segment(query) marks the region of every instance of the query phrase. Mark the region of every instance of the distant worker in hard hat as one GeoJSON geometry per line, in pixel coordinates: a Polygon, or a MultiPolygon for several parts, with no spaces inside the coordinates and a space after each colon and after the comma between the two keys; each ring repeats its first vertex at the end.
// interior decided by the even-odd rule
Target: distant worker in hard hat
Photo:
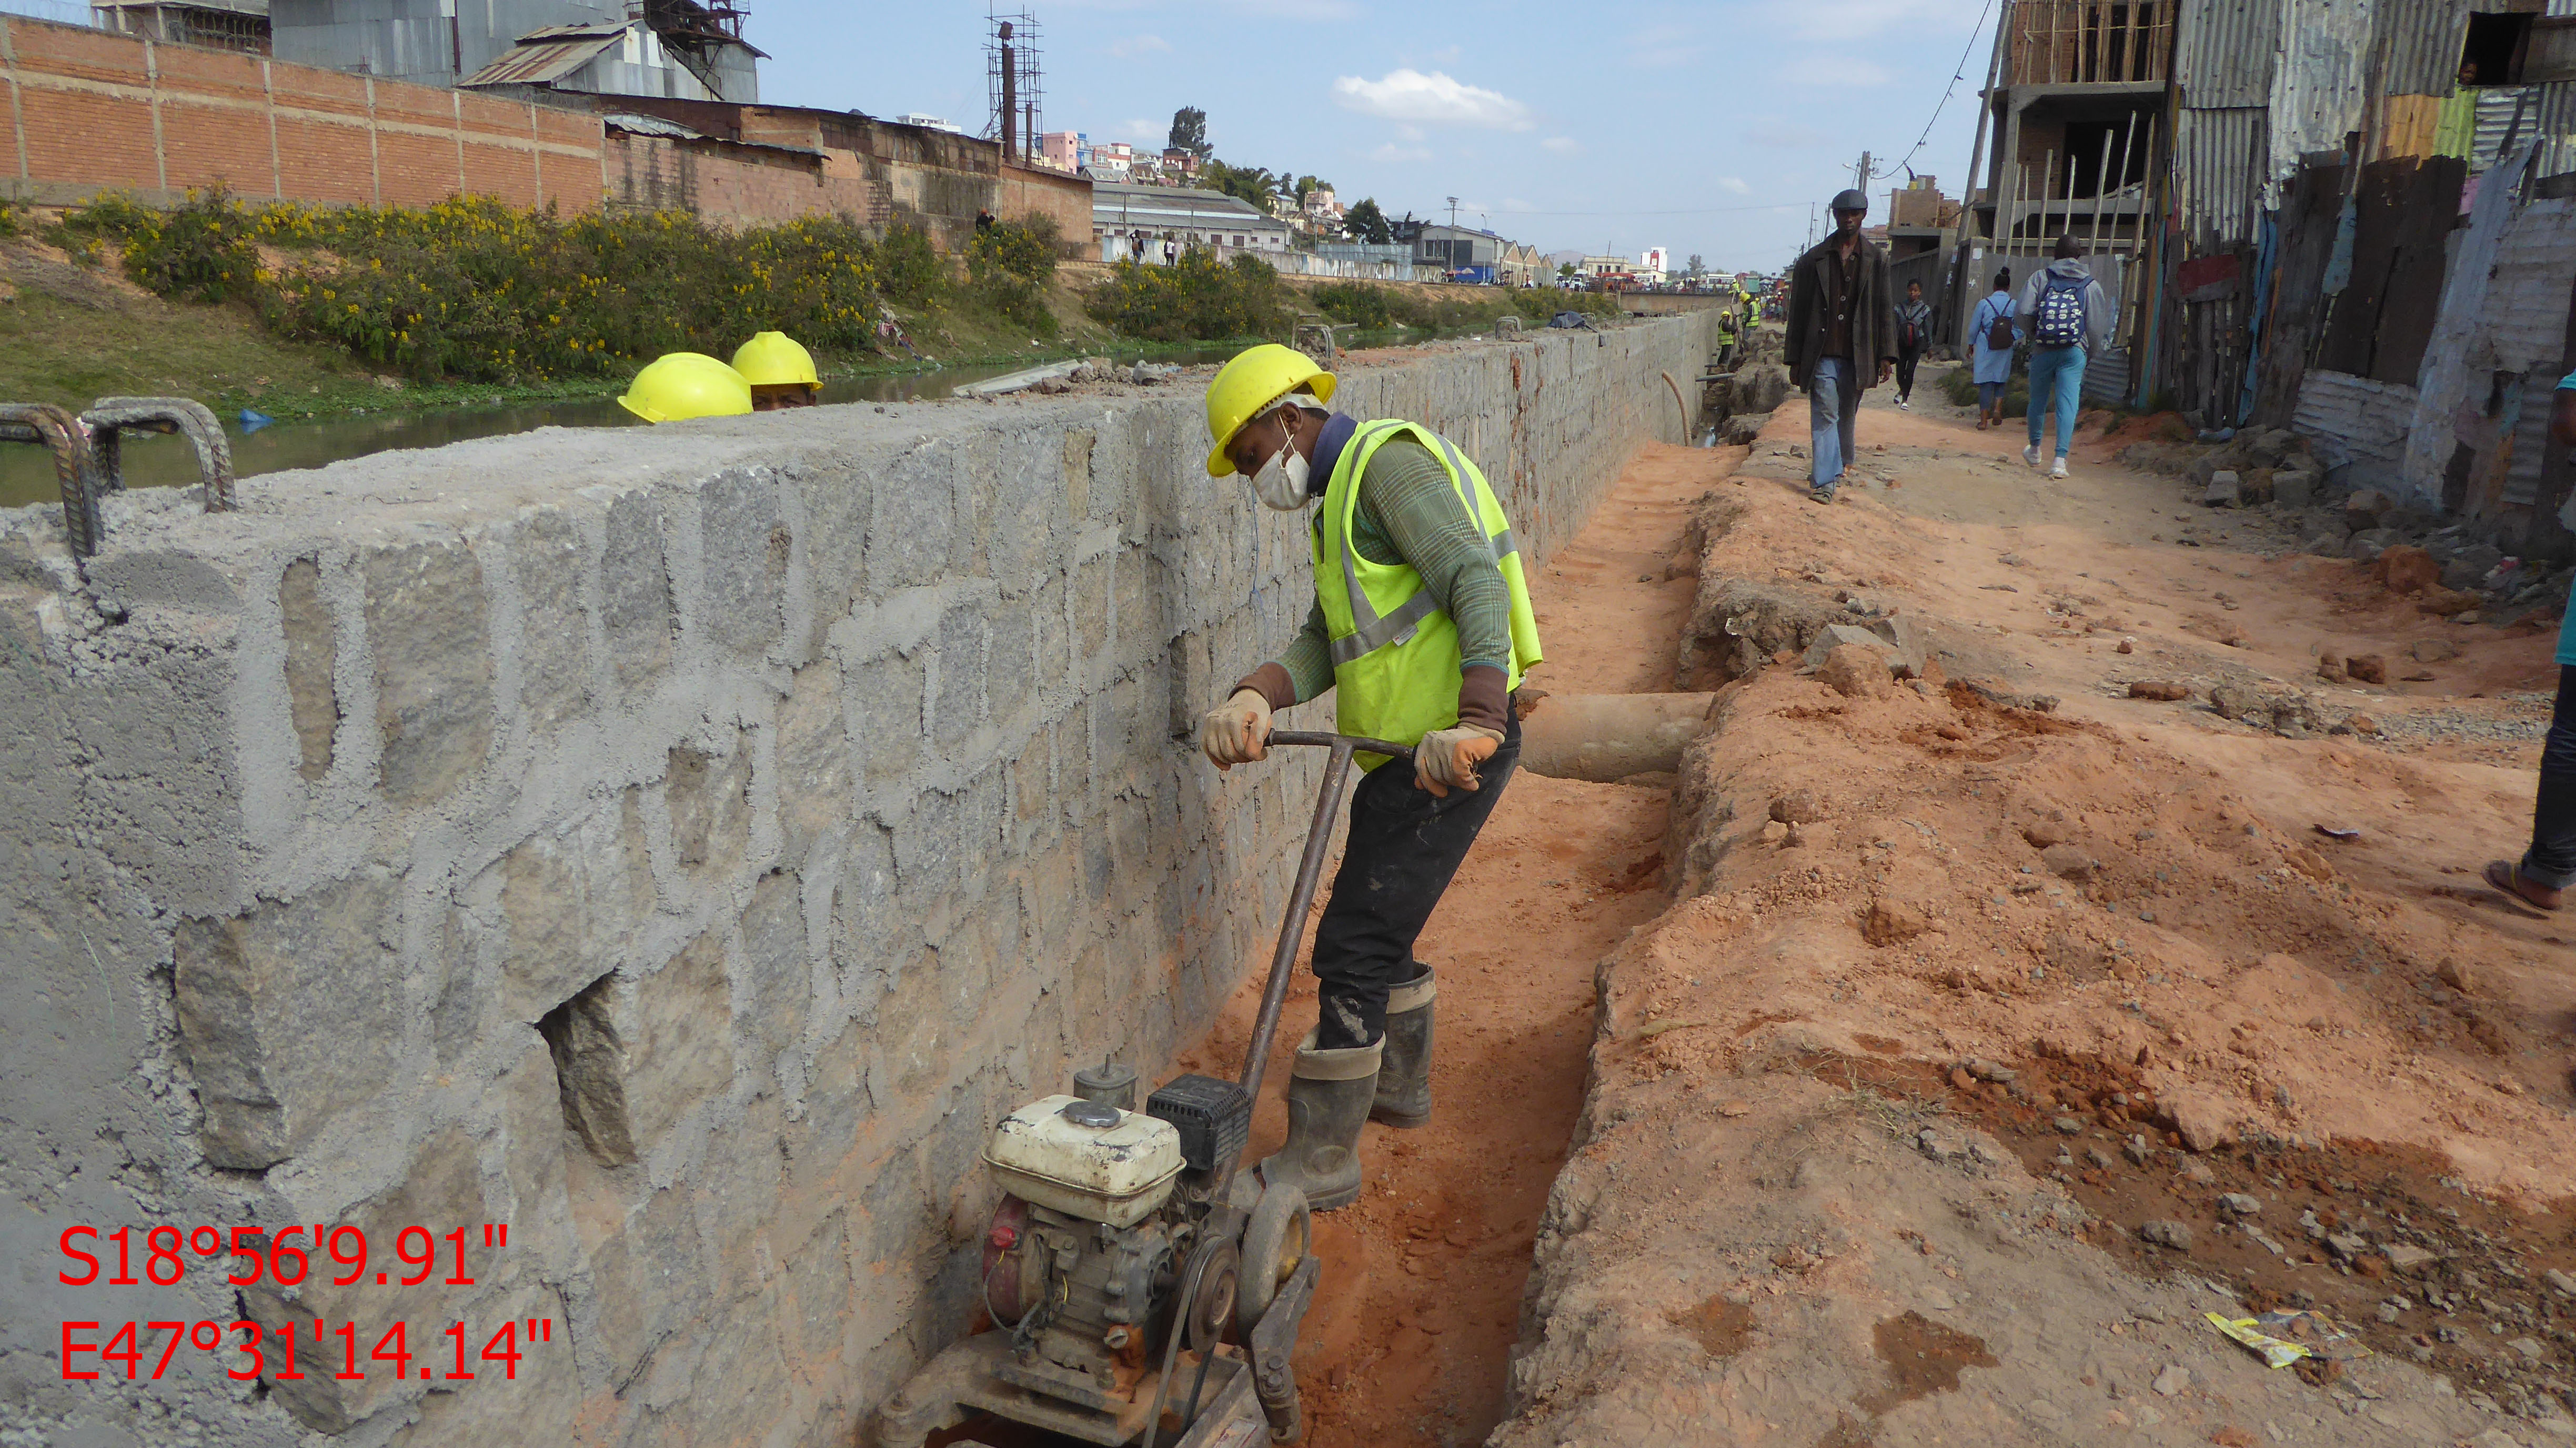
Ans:
{"type": "Polygon", "coordinates": [[[1733,371],[1736,365],[1739,330],[1739,315],[1733,304],[1722,304],[1717,317],[1718,337],[1717,371],[1733,371]]]}
{"type": "Polygon", "coordinates": [[[1887,254],[1861,234],[1868,200],[1862,191],[1847,188],[1830,203],[1835,225],[1833,233],[1799,258],[1793,269],[1787,319],[1786,356],[1793,384],[1806,389],[1810,400],[1813,500],[1830,504],[1856,449],[1856,419],[1863,391],[1887,380],[1896,360],[1896,325],[1887,254]]]}
{"type": "Polygon", "coordinates": [[[694,352],[667,353],[639,371],[618,401],[628,411],[648,422],[658,424],[702,417],[742,415],[754,411],[751,387],[737,370],[714,357],[694,352]]]}
{"type": "Polygon", "coordinates": [[[732,366],[749,384],[753,410],[762,412],[815,405],[819,398],[820,384],[815,364],[806,348],[779,331],[760,331],[734,353],[732,366]]]}
{"type": "Polygon", "coordinates": [[[1414,767],[1386,769],[1384,757],[1359,756],[1369,772],[1353,795],[1343,860],[1315,935],[1311,966],[1320,983],[1319,1020],[1299,1046],[1288,1089],[1290,1138],[1260,1169],[1266,1183],[1296,1183],[1316,1211],[1348,1205],[1360,1191],[1359,1135],[1367,1119],[1406,1128],[1429,1120],[1434,975],[1412,955],[1415,941],[1498,800],[1520,753],[1514,692],[1541,654],[1520,555],[1495,491],[1457,445],[1420,424],[1391,418],[1364,423],[1328,410],[1336,379],[1302,353],[1270,343],[1240,353],[1222,369],[1206,391],[1210,476],[1243,475],[1260,506],[1294,515],[1321,503],[1307,532],[1316,594],[1303,628],[1283,653],[1248,674],[1201,723],[1201,748],[1220,769],[1264,759],[1274,712],[1334,690],[1337,731],[1412,746],[1414,767]]]}

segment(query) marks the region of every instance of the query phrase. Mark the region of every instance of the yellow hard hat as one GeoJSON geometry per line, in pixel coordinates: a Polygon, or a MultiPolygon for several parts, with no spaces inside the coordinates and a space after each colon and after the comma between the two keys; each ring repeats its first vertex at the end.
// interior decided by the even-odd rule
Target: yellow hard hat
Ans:
{"type": "Polygon", "coordinates": [[[737,370],[710,355],[678,351],[658,358],[637,373],[627,393],[618,400],[628,411],[652,424],[703,417],[742,415],[752,412],[750,385],[737,370]]]}
{"type": "Polygon", "coordinates": [[[1329,402],[1335,390],[1335,378],[1302,352],[1275,343],[1252,346],[1226,363],[1208,386],[1205,398],[1212,447],[1205,464],[1209,476],[1223,478],[1237,472],[1224,450],[1241,428],[1301,385],[1320,402],[1329,402]]]}
{"type": "Polygon", "coordinates": [[[819,387],[819,378],[810,353],[801,345],[780,331],[762,331],[738,348],[731,365],[752,386],[801,384],[819,387]]]}

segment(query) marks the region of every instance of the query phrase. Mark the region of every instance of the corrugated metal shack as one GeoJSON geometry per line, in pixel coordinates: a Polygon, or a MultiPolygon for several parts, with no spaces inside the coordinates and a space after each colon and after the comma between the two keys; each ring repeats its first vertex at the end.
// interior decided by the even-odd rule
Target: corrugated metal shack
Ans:
{"type": "Polygon", "coordinates": [[[2473,520],[2525,555],[2563,556],[2571,543],[2553,516],[2566,487],[2564,461],[2542,441],[2550,391],[2570,361],[2576,269],[2576,0],[2404,0],[2017,0],[2001,25],[1979,138],[1997,137],[1958,257],[2036,259],[2057,230],[2100,228],[2110,244],[2096,262],[2121,266],[2125,357],[2100,359],[2133,404],[2178,407],[2195,426],[2287,425],[2309,435],[2341,485],[2389,487],[2415,506],[2473,520]],[[2096,123],[2126,110],[2150,138],[2135,177],[2098,159],[2096,123]]]}

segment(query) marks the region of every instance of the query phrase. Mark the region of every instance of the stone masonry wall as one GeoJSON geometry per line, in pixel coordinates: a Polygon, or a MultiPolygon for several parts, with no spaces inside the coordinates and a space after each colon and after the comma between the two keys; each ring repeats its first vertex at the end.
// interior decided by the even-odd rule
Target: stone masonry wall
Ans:
{"type": "MultiPolygon", "coordinates": [[[[1296,627],[1310,596],[1300,528],[1204,477],[1196,388],[1161,397],[838,407],[657,429],[547,431],[249,481],[242,513],[205,517],[178,491],[112,497],[108,548],[76,577],[48,509],[0,513],[0,873],[10,961],[0,992],[0,1248],[12,1310],[0,1324],[0,1441],[74,1445],[850,1444],[873,1403],[970,1318],[977,1233],[993,1198],[977,1154],[995,1116],[1107,1054],[1154,1075],[1267,948],[1317,776],[1311,757],[1216,775],[1185,737],[1199,710],[1296,627]],[[267,1230],[313,1254],[298,1285],[227,1285],[228,1256],[147,1261],[146,1228],[267,1230]],[[167,1331],[142,1329],[140,1374],[95,1353],[123,1322],[258,1323],[267,1365],[184,1347],[155,1375],[167,1331]],[[132,1287],[101,1238],[99,1282],[64,1285],[66,1228],[133,1229],[132,1287]],[[364,1231],[364,1269],[313,1251],[315,1227],[364,1231]],[[511,1319],[524,1355],[511,1381],[478,1350],[511,1319]],[[402,1379],[372,1351],[399,1320],[414,1358],[402,1379]],[[419,1251],[416,1225],[438,1242],[436,1272],[403,1288],[419,1251]],[[475,1381],[449,1379],[459,1320],[475,1381]],[[367,1379],[341,1380],[344,1322],[367,1379]]],[[[1636,445],[1682,434],[1660,371],[1688,379],[1714,338],[1696,318],[1351,366],[1340,405],[1431,422],[1486,463],[1535,555],[1567,539],[1636,445]]]]}

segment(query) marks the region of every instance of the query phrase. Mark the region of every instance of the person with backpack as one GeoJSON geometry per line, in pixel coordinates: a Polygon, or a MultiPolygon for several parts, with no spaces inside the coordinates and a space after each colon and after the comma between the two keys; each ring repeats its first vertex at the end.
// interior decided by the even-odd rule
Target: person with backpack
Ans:
{"type": "Polygon", "coordinates": [[[1906,285],[1906,298],[1895,309],[1897,351],[1895,373],[1898,389],[1897,407],[1910,412],[1910,399],[1920,358],[1928,346],[1932,322],[1932,308],[1923,299],[1923,286],[1919,280],[1909,280],[1906,285]]]}
{"type": "Polygon", "coordinates": [[[2112,307],[2100,284],[2091,278],[2081,245],[2070,231],[2056,239],[2052,260],[2026,284],[2015,313],[2033,344],[2030,366],[2029,440],[2024,459],[2035,468],[2040,464],[2044,414],[2053,406],[2056,416],[2057,440],[2051,478],[2064,478],[2081,396],[2081,387],[2088,351],[2106,348],[2113,329],[2112,307]]]}
{"type": "Polygon", "coordinates": [[[1977,386],[1979,402],[1978,430],[2003,426],[2003,400],[2012,370],[2015,348],[2023,336],[2014,319],[2015,304],[2009,267],[1995,272],[1992,292],[1980,303],[1969,328],[1972,342],[1972,379],[1977,386]]]}

